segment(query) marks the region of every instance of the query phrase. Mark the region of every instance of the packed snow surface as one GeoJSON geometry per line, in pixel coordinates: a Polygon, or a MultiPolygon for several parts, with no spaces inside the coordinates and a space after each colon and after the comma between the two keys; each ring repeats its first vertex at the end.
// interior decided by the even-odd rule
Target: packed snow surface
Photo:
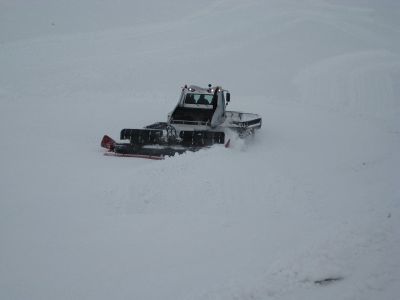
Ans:
{"type": "Polygon", "coordinates": [[[298,1],[294,0],[121,1],[101,1],[1,0],[0,5],[0,268],[0,299],[380,299],[400,299],[400,3],[395,0],[298,1]],[[163,121],[178,99],[180,88],[184,83],[205,86],[210,83],[229,89],[233,98],[227,109],[262,114],[264,127],[251,139],[244,141],[232,137],[230,149],[220,146],[159,161],[104,156],[99,144],[103,133],[118,137],[120,129],[141,127],[156,121],[163,121]]]}

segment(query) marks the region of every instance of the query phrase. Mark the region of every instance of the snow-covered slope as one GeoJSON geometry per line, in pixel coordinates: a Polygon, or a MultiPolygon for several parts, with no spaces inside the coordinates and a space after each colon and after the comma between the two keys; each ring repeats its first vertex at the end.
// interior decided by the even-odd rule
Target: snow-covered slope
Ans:
{"type": "Polygon", "coordinates": [[[0,299],[397,299],[400,292],[400,154],[400,7],[397,1],[288,1],[234,0],[184,1],[27,1],[0,1],[0,244],[0,299]],[[104,132],[117,137],[121,128],[142,126],[164,120],[177,101],[180,85],[185,84],[220,84],[232,92],[231,109],[260,113],[263,117],[263,127],[254,138],[247,141],[234,140],[230,149],[220,147],[159,161],[103,157],[99,142],[104,132]]]}

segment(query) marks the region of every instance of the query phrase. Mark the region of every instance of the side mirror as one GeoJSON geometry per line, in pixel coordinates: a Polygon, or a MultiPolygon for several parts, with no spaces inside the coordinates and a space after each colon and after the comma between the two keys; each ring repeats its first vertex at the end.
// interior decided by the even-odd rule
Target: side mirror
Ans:
{"type": "Polygon", "coordinates": [[[230,101],[230,93],[226,93],[226,102],[229,103],[230,101]]]}

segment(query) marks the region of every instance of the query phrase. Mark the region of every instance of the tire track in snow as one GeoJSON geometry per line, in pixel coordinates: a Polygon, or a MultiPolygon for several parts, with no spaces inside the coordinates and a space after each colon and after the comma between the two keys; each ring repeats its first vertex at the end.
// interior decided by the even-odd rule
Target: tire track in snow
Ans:
{"type": "Polygon", "coordinates": [[[299,90],[301,95],[302,102],[306,104],[310,104],[318,106],[326,106],[339,111],[358,113],[364,113],[370,115],[380,115],[388,113],[400,111],[400,102],[398,97],[400,90],[398,83],[400,79],[400,57],[384,50],[376,51],[364,51],[348,53],[322,60],[299,72],[295,78],[294,82],[299,90]]]}

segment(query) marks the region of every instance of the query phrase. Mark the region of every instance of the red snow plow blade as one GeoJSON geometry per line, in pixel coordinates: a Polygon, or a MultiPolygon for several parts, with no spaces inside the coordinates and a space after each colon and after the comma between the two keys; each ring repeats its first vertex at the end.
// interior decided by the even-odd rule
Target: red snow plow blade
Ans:
{"type": "Polygon", "coordinates": [[[194,152],[204,148],[207,148],[215,144],[224,144],[225,140],[225,134],[223,131],[191,130],[188,131],[182,130],[178,133],[175,128],[168,124],[159,122],[148,126],[142,129],[125,129],[121,130],[120,137],[121,140],[129,140],[129,142],[117,142],[107,135],[104,135],[101,141],[101,146],[108,150],[105,155],[110,156],[135,157],[151,159],[162,159],[167,156],[173,156],[177,154],[181,154],[187,151],[194,152]]]}
{"type": "Polygon", "coordinates": [[[115,148],[115,146],[116,142],[110,137],[108,135],[104,135],[102,141],[101,140],[101,145],[102,147],[107,149],[111,151],[115,148]]]}
{"type": "Polygon", "coordinates": [[[133,150],[131,145],[123,143],[116,143],[112,138],[107,135],[104,135],[101,141],[101,146],[109,151],[104,153],[105,156],[128,157],[145,158],[145,159],[160,160],[164,159],[164,155],[157,153],[155,155],[151,155],[154,153],[148,153],[139,149],[133,150]],[[133,151],[133,153],[130,152],[133,151]]]}
{"type": "Polygon", "coordinates": [[[140,158],[155,160],[163,160],[164,158],[164,156],[153,156],[149,155],[131,154],[126,154],[118,153],[110,151],[103,154],[106,156],[123,157],[140,158]]]}

